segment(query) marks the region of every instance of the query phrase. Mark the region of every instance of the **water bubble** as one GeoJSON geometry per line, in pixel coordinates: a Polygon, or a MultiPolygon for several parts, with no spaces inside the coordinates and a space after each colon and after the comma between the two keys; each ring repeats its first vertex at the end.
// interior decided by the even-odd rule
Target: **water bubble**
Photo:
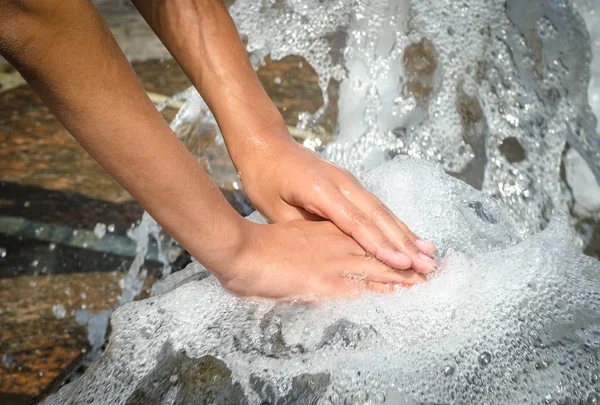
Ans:
{"type": "MultiPolygon", "coordinates": [[[[444,7],[426,0],[378,2],[340,0],[335,2],[270,0],[274,8],[253,0],[237,0],[230,10],[258,63],[269,53],[276,60],[293,53],[304,58],[316,71],[323,96],[337,94],[318,113],[303,115],[307,124],[333,111],[338,143],[328,145],[323,154],[356,173],[365,173],[365,157],[377,149],[386,159],[405,154],[429,160],[459,178],[451,186],[439,180],[445,175],[403,164],[397,172],[380,171],[365,178],[369,187],[404,220],[440,247],[446,270],[411,291],[400,291],[385,297],[365,297],[355,302],[323,303],[304,312],[267,302],[251,303],[228,296],[212,276],[199,281],[193,266],[185,270],[194,281],[150,300],[169,309],[161,316],[147,300],[120,309],[115,315],[114,341],[99,367],[91,369],[67,395],[100,394],[109,380],[126,390],[149,381],[166,381],[175,370],[163,370],[171,362],[178,362],[172,347],[151,348],[139,340],[140,326],[163,325],[162,341],[175,342],[195,359],[212,350],[246,387],[261,385],[275,404],[289,387],[313,385],[291,379],[303,369],[333,377],[325,389],[330,398],[313,402],[350,403],[356,392],[369,392],[369,399],[398,385],[417,398],[390,398],[390,403],[511,403],[541,403],[549,391],[557,403],[580,403],[591,390],[588,372],[578,367],[590,359],[577,351],[578,339],[562,339],[556,344],[538,344],[528,338],[542,328],[556,326],[556,331],[578,326],[577,334],[593,334],[589,319],[597,319],[598,301],[598,264],[573,247],[568,235],[568,220],[560,217],[547,226],[552,212],[570,211],[573,203],[559,172],[569,125],[579,128],[568,137],[586,152],[586,161],[597,172],[597,137],[591,128],[585,88],[557,68],[545,77],[549,62],[562,54],[573,63],[568,69],[587,81],[589,44],[580,20],[567,2],[558,15],[549,2],[491,1],[450,2],[444,7]],[[340,319],[373,329],[374,342],[343,333],[344,350],[334,347],[314,349],[323,331],[340,319]],[[407,93],[402,57],[408,44],[429,37],[436,51],[415,53],[412,93],[424,95],[417,100],[407,93]],[[551,16],[563,34],[550,43],[539,37],[537,23],[543,15],[551,16]],[[439,374],[448,364],[464,369],[471,379],[443,378],[439,374]],[[551,292],[574,298],[567,309],[574,320],[565,325],[567,308],[555,307],[551,292]],[[274,307],[282,326],[273,330],[267,351],[264,339],[274,307]],[[495,221],[483,221],[468,205],[468,201],[483,201],[484,212],[495,221]],[[498,147],[507,138],[515,138],[522,150],[503,152],[498,147]],[[561,359],[540,371],[533,366],[539,358],[561,359]],[[252,383],[247,372],[260,364],[260,376],[252,383]],[[518,105],[524,93],[531,94],[528,111],[518,105]],[[299,341],[308,351],[301,355],[292,354],[299,341]],[[135,367],[142,363],[159,363],[154,370],[135,367]],[[114,377],[122,369],[127,369],[127,381],[114,377]],[[403,127],[398,136],[386,136],[392,129],[403,127]],[[483,191],[463,188],[465,180],[483,191]],[[456,103],[459,92],[466,94],[467,101],[456,103]],[[526,287],[530,280],[536,280],[536,290],[526,287]],[[564,396],[574,392],[579,396],[572,401],[564,396]],[[485,342],[488,355],[480,354],[485,342]],[[355,79],[365,83],[357,89],[355,79]],[[340,84],[330,92],[330,83],[340,84]],[[492,194],[500,203],[489,201],[492,194]]],[[[190,110],[201,104],[188,103],[190,110]]]]}
{"type": "Polygon", "coordinates": [[[483,352],[479,355],[478,360],[479,364],[484,367],[488,365],[492,362],[492,354],[486,351],[484,352],[483,352]]]}
{"type": "Polygon", "coordinates": [[[15,360],[13,356],[9,353],[7,353],[2,356],[2,363],[3,363],[5,367],[9,368],[15,365],[15,360]]]}
{"type": "Polygon", "coordinates": [[[445,366],[442,372],[442,374],[446,377],[453,375],[455,371],[455,368],[452,366],[445,366]]]}
{"type": "Polygon", "coordinates": [[[596,405],[600,404],[600,393],[593,392],[588,395],[586,402],[587,405],[596,405]]]}

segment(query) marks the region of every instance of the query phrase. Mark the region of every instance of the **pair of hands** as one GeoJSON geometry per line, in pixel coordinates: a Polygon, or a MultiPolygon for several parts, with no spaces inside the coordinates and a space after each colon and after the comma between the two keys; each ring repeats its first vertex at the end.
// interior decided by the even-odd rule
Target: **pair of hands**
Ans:
{"type": "Polygon", "coordinates": [[[366,290],[381,292],[392,292],[398,285],[409,286],[425,280],[425,275],[435,269],[436,263],[431,257],[437,249],[433,244],[420,239],[381,202],[364,188],[352,174],[330,163],[293,141],[289,133],[243,155],[252,159],[236,161],[246,193],[257,209],[271,221],[270,225],[247,224],[245,244],[228,271],[220,272],[223,286],[237,295],[266,297],[276,299],[334,297],[354,295],[366,290]]]}
{"type": "Polygon", "coordinates": [[[296,297],[333,297],[353,294],[366,288],[378,291],[388,291],[398,284],[412,284],[424,279],[423,275],[434,268],[435,262],[428,258],[436,249],[433,245],[421,241],[385,207],[362,187],[352,175],[326,162],[293,141],[279,113],[262,88],[247,57],[245,48],[223,2],[182,0],[173,8],[168,1],[133,1],[184,69],[215,115],[251,202],[274,223],[258,225],[242,219],[230,206],[156,110],[92,4],[88,2],[52,0],[28,3],[28,7],[21,7],[18,2],[0,2],[0,53],[13,63],[68,130],[95,159],[177,240],[216,274],[226,288],[239,295],[288,299],[296,297]]]}
{"type": "MultiPolygon", "coordinates": [[[[171,227],[191,253],[209,267],[227,289],[239,295],[288,299],[300,296],[328,297],[352,294],[366,288],[382,291],[392,290],[395,284],[412,284],[424,279],[423,275],[434,268],[435,263],[429,256],[436,250],[434,245],[421,241],[377,199],[365,190],[351,174],[321,159],[293,141],[281,116],[262,87],[248,58],[246,49],[223,2],[215,0],[204,1],[180,0],[175,8],[167,2],[132,0],[136,6],[182,67],[215,116],[248,196],[257,209],[271,221],[272,225],[257,225],[244,220],[239,222],[224,214],[216,198],[204,196],[198,198],[212,203],[213,217],[203,219],[199,225],[183,225],[164,214],[165,206],[157,203],[156,210],[163,214],[163,222],[171,227]],[[186,235],[188,229],[198,229],[204,237],[186,235]]],[[[170,217],[177,217],[183,213],[187,222],[198,221],[191,209],[175,207],[170,217]]]]}

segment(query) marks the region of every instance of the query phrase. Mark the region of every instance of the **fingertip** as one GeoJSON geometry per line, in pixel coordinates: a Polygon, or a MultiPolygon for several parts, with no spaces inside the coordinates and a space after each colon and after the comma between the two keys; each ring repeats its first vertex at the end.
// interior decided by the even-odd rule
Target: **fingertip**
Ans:
{"type": "Polygon", "coordinates": [[[417,256],[417,260],[413,261],[412,268],[420,273],[429,274],[437,269],[437,264],[435,260],[421,252],[419,252],[417,256]]]}
{"type": "Polygon", "coordinates": [[[400,252],[396,251],[385,251],[380,255],[375,256],[387,265],[395,269],[404,270],[408,269],[412,266],[413,262],[408,256],[400,252]]]}
{"type": "Polygon", "coordinates": [[[416,239],[414,243],[418,247],[420,251],[428,256],[432,256],[436,251],[437,250],[436,245],[432,243],[424,240],[422,239],[416,239]]]}
{"type": "Polygon", "coordinates": [[[426,281],[426,277],[422,274],[412,270],[410,271],[406,271],[398,272],[398,274],[402,276],[402,279],[397,281],[399,286],[409,287],[415,284],[421,283],[426,281]]]}

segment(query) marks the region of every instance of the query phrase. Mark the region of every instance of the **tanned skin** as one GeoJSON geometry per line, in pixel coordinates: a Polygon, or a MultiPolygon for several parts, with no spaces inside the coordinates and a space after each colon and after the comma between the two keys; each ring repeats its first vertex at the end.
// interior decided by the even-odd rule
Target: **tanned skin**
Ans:
{"type": "Polygon", "coordinates": [[[171,235],[199,261],[215,274],[225,288],[240,296],[288,299],[299,297],[335,297],[352,295],[368,289],[380,292],[391,291],[396,284],[411,285],[424,280],[424,275],[434,269],[434,245],[419,239],[374,196],[364,189],[350,173],[322,159],[293,140],[281,116],[261,86],[251,66],[240,38],[224,4],[217,0],[135,0],[134,4],[185,71],[216,117],[230,153],[250,200],[273,224],[254,224],[241,217],[229,204],[156,110],[93,4],[88,0],[0,0],[0,54],[13,64],[71,134],[150,214],[171,235]]]}

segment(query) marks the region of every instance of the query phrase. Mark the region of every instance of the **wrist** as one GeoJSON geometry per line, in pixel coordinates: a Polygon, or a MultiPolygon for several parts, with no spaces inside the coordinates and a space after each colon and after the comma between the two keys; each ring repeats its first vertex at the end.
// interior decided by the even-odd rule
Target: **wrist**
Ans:
{"type": "Polygon", "coordinates": [[[235,130],[228,132],[223,132],[231,158],[237,169],[243,175],[255,171],[261,171],[272,166],[276,162],[285,157],[284,152],[299,146],[292,136],[285,122],[276,109],[274,114],[260,116],[256,115],[235,124],[235,130]]]}
{"type": "Polygon", "coordinates": [[[219,96],[209,105],[218,123],[226,143],[228,151],[234,164],[238,170],[246,169],[253,164],[255,159],[277,148],[279,144],[295,143],[282,116],[268,96],[261,87],[249,85],[243,93],[232,93],[222,90],[219,96]]]}
{"type": "Polygon", "coordinates": [[[206,225],[188,227],[189,233],[182,238],[181,243],[195,259],[201,263],[217,277],[222,282],[232,277],[233,270],[238,268],[238,263],[243,252],[247,250],[247,241],[246,240],[249,236],[250,230],[248,226],[248,221],[234,211],[234,215],[223,218],[221,213],[216,209],[217,214],[214,218],[214,225],[207,229],[206,225]]]}
{"type": "Polygon", "coordinates": [[[236,235],[230,235],[236,240],[217,254],[212,264],[206,266],[217,278],[220,282],[222,286],[232,293],[239,295],[244,295],[244,291],[250,286],[257,276],[256,272],[260,267],[253,263],[260,254],[259,249],[260,242],[255,243],[263,238],[259,235],[261,228],[265,226],[257,224],[242,218],[236,235]]]}

